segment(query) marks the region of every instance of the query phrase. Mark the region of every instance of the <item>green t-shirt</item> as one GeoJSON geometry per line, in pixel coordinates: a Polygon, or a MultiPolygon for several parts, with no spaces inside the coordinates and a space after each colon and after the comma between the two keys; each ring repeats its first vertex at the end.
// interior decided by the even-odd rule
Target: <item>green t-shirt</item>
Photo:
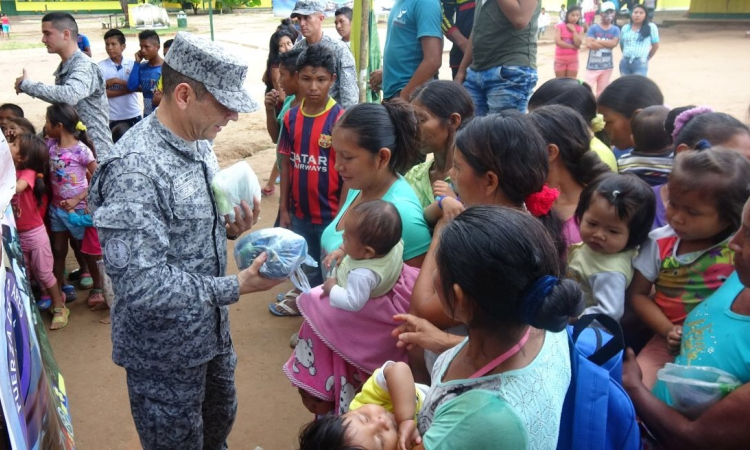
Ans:
{"type": "MultiPolygon", "coordinates": [[[[426,253],[431,243],[431,235],[423,214],[423,209],[410,185],[401,175],[381,199],[393,203],[397,209],[402,221],[402,237],[404,244],[403,260],[406,261],[422,255],[426,253]]],[[[321,239],[321,246],[325,256],[341,246],[343,241],[343,232],[336,229],[337,225],[345,214],[349,207],[359,194],[360,190],[349,190],[347,198],[333,222],[324,230],[321,239]]]]}
{"type": "Polygon", "coordinates": [[[415,166],[406,173],[404,177],[409,184],[410,184],[423,208],[425,208],[435,201],[429,172],[433,164],[434,160],[426,161],[415,166]]]}
{"type": "Polygon", "coordinates": [[[428,450],[468,450],[527,449],[529,445],[525,424],[512,406],[492,392],[478,389],[462,394],[439,406],[435,413],[433,421],[423,437],[424,448],[428,450]]]}
{"type": "MultiPolygon", "coordinates": [[[[277,120],[280,126],[279,131],[279,138],[281,135],[281,133],[284,127],[284,117],[289,110],[290,110],[295,99],[295,95],[286,96],[281,109],[277,117],[277,120]]],[[[276,163],[280,173],[281,169],[282,155],[278,153],[278,143],[281,139],[277,139],[277,144],[276,163]]]]}
{"type": "Polygon", "coordinates": [[[476,5],[474,24],[472,31],[473,59],[471,68],[476,71],[481,71],[500,66],[524,66],[536,69],[537,49],[537,21],[541,8],[541,2],[538,1],[534,12],[528,25],[522,29],[516,30],[501,10],[497,0],[479,0],[476,5]]]}

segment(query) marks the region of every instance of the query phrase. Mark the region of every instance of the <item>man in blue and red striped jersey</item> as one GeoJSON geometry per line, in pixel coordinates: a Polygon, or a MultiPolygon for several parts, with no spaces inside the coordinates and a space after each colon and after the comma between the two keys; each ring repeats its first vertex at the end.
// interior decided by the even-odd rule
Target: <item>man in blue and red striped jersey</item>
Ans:
{"type": "Polygon", "coordinates": [[[291,109],[286,113],[278,150],[282,158],[281,168],[280,225],[304,237],[308,245],[308,252],[318,263],[319,268],[311,268],[305,271],[311,286],[321,285],[323,281],[320,257],[321,253],[320,241],[323,231],[334,219],[339,209],[341,199],[346,195],[341,178],[335,168],[335,153],[332,147],[332,132],[335,124],[344,111],[328,93],[336,79],[334,54],[325,46],[316,44],[308,47],[299,57],[297,67],[298,91],[304,98],[300,105],[291,109]]]}

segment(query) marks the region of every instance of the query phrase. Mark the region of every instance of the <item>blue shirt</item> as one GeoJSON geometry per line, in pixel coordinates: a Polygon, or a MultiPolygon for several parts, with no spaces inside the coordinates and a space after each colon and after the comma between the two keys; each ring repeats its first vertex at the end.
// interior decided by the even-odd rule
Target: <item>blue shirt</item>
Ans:
{"type": "Polygon", "coordinates": [[[128,81],[128,90],[133,91],[141,90],[143,95],[144,108],[143,113],[144,117],[148,116],[153,110],[152,99],[158,82],[161,76],[162,66],[151,66],[148,61],[143,61],[139,64],[134,65],[128,81]]]}
{"type": "Polygon", "coordinates": [[[422,48],[420,39],[424,37],[433,37],[442,38],[442,30],[441,26],[442,14],[441,4],[439,0],[396,0],[389,15],[383,63],[383,98],[389,98],[394,96],[407,85],[423,58],[422,48]]]}
{"type": "MultiPolygon", "coordinates": [[[[750,365],[746,362],[750,360],[750,338],[747,333],[750,329],[750,316],[737,314],[731,310],[732,304],[744,288],[736,272],[733,272],[720,288],[692,310],[684,321],[680,355],[675,358],[674,364],[689,366],[706,366],[716,368],[732,374],[744,384],[750,382],[750,365]]],[[[658,380],[653,390],[654,395],[667,404],[671,406],[672,400],[664,383],[658,380]]]]}
{"type": "MultiPolygon", "coordinates": [[[[590,50],[587,65],[587,70],[605,70],[614,68],[613,59],[613,49],[603,48],[598,50],[590,50]]],[[[615,25],[611,25],[609,29],[604,29],[598,24],[594,24],[589,29],[586,36],[592,38],[598,41],[606,41],[616,39],[620,37],[620,29],[615,25]]]]}
{"type": "Polygon", "coordinates": [[[77,38],[77,44],[78,48],[82,51],[85,51],[86,47],[90,49],[90,42],[86,35],[80,34],[79,34],[77,38]]]}

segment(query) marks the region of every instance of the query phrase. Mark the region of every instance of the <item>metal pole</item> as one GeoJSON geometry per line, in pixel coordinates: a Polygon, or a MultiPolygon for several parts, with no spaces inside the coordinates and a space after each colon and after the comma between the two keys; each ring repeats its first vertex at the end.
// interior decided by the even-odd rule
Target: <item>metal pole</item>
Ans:
{"type": "Polygon", "coordinates": [[[370,16],[370,4],[371,0],[362,0],[360,35],[359,58],[359,103],[365,103],[367,100],[367,92],[369,89],[369,81],[367,78],[369,62],[369,50],[368,46],[369,40],[370,16]]]}
{"type": "Polygon", "coordinates": [[[210,32],[211,40],[214,41],[214,34],[213,13],[213,4],[214,0],[209,0],[209,14],[210,32]]]}

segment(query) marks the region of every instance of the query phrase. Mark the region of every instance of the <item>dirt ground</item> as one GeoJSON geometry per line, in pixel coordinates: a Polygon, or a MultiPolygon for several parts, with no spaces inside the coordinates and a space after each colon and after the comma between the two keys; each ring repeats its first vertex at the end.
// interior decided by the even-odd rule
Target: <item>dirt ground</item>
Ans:
{"type": "MultiPolygon", "coordinates": [[[[300,318],[276,318],[268,312],[267,305],[277,293],[288,288],[284,285],[272,292],[244,296],[231,308],[232,336],[239,359],[236,376],[240,410],[228,443],[234,449],[292,449],[300,426],[313,417],[302,407],[297,394],[280,370],[290,354],[288,338],[299,327],[300,318]]],[[[124,371],[111,362],[110,327],[99,322],[107,313],[89,311],[85,304],[86,293],[79,293],[79,300],[69,305],[72,312],[69,326],[49,335],[67,387],[77,447],[84,450],[140,449],[129,408],[124,371]]],[[[747,75],[750,71],[750,39],[745,37],[745,29],[735,26],[707,27],[690,25],[661,29],[662,45],[651,64],[650,75],[662,88],[668,105],[707,104],[747,122],[750,91],[747,75]]],[[[246,59],[250,67],[246,88],[262,103],[264,88],[261,79],[267,55],[267,42],[277,23],[269,13],[215,16],[216,39],[246,59]]],[[[0,51],[0,103],[19,103],[35,126],[42,127],[46,103],[24,95],[16,96],[12,85],[25,67],[31,79],[52,83],[59,57],[47,54],[44,48],[0,51]]],[[[226,127],[216,140],[215,150],[223,166],[245,157],[262,179],[267,179],[274,157],[273,145],[266,133],[263,109],[256,113],[241,115],[239,121],[226,127]]],[[[31,44],[40,40],[40,17],[12,17],[12,34],[16,42],[31,44]]],[[[94,60],[106,59],[99,17],[86,16],[79,19],[80,28],[91,40],[94,60]]],[[[552,61],[553,57],[552,30],[548,30],[538,51],[540,84],[553,76],[552,61]]],[[[272,226],[278,199],[276,195],[263,200],[263,214],[257,228],[272,226]]],[[[208,34],[208,17],[188,15],[189,26],[201,34],[208,34]]],[[[445,52],[440,78],[450,79],[448,60],[445,52]]],[[[137,39],[128,36],[129,54],[137,51],[137,39]]],[[[330,19],[325,33],[336,34],[330,19]]],[[[385,26],[381,24],[380,34],[384,41],[385,26]]],[[[229,272],[236,273],[232,257],[229,272]]],[[[586,51],[580,58],[584,65],[586,51]]]]}

